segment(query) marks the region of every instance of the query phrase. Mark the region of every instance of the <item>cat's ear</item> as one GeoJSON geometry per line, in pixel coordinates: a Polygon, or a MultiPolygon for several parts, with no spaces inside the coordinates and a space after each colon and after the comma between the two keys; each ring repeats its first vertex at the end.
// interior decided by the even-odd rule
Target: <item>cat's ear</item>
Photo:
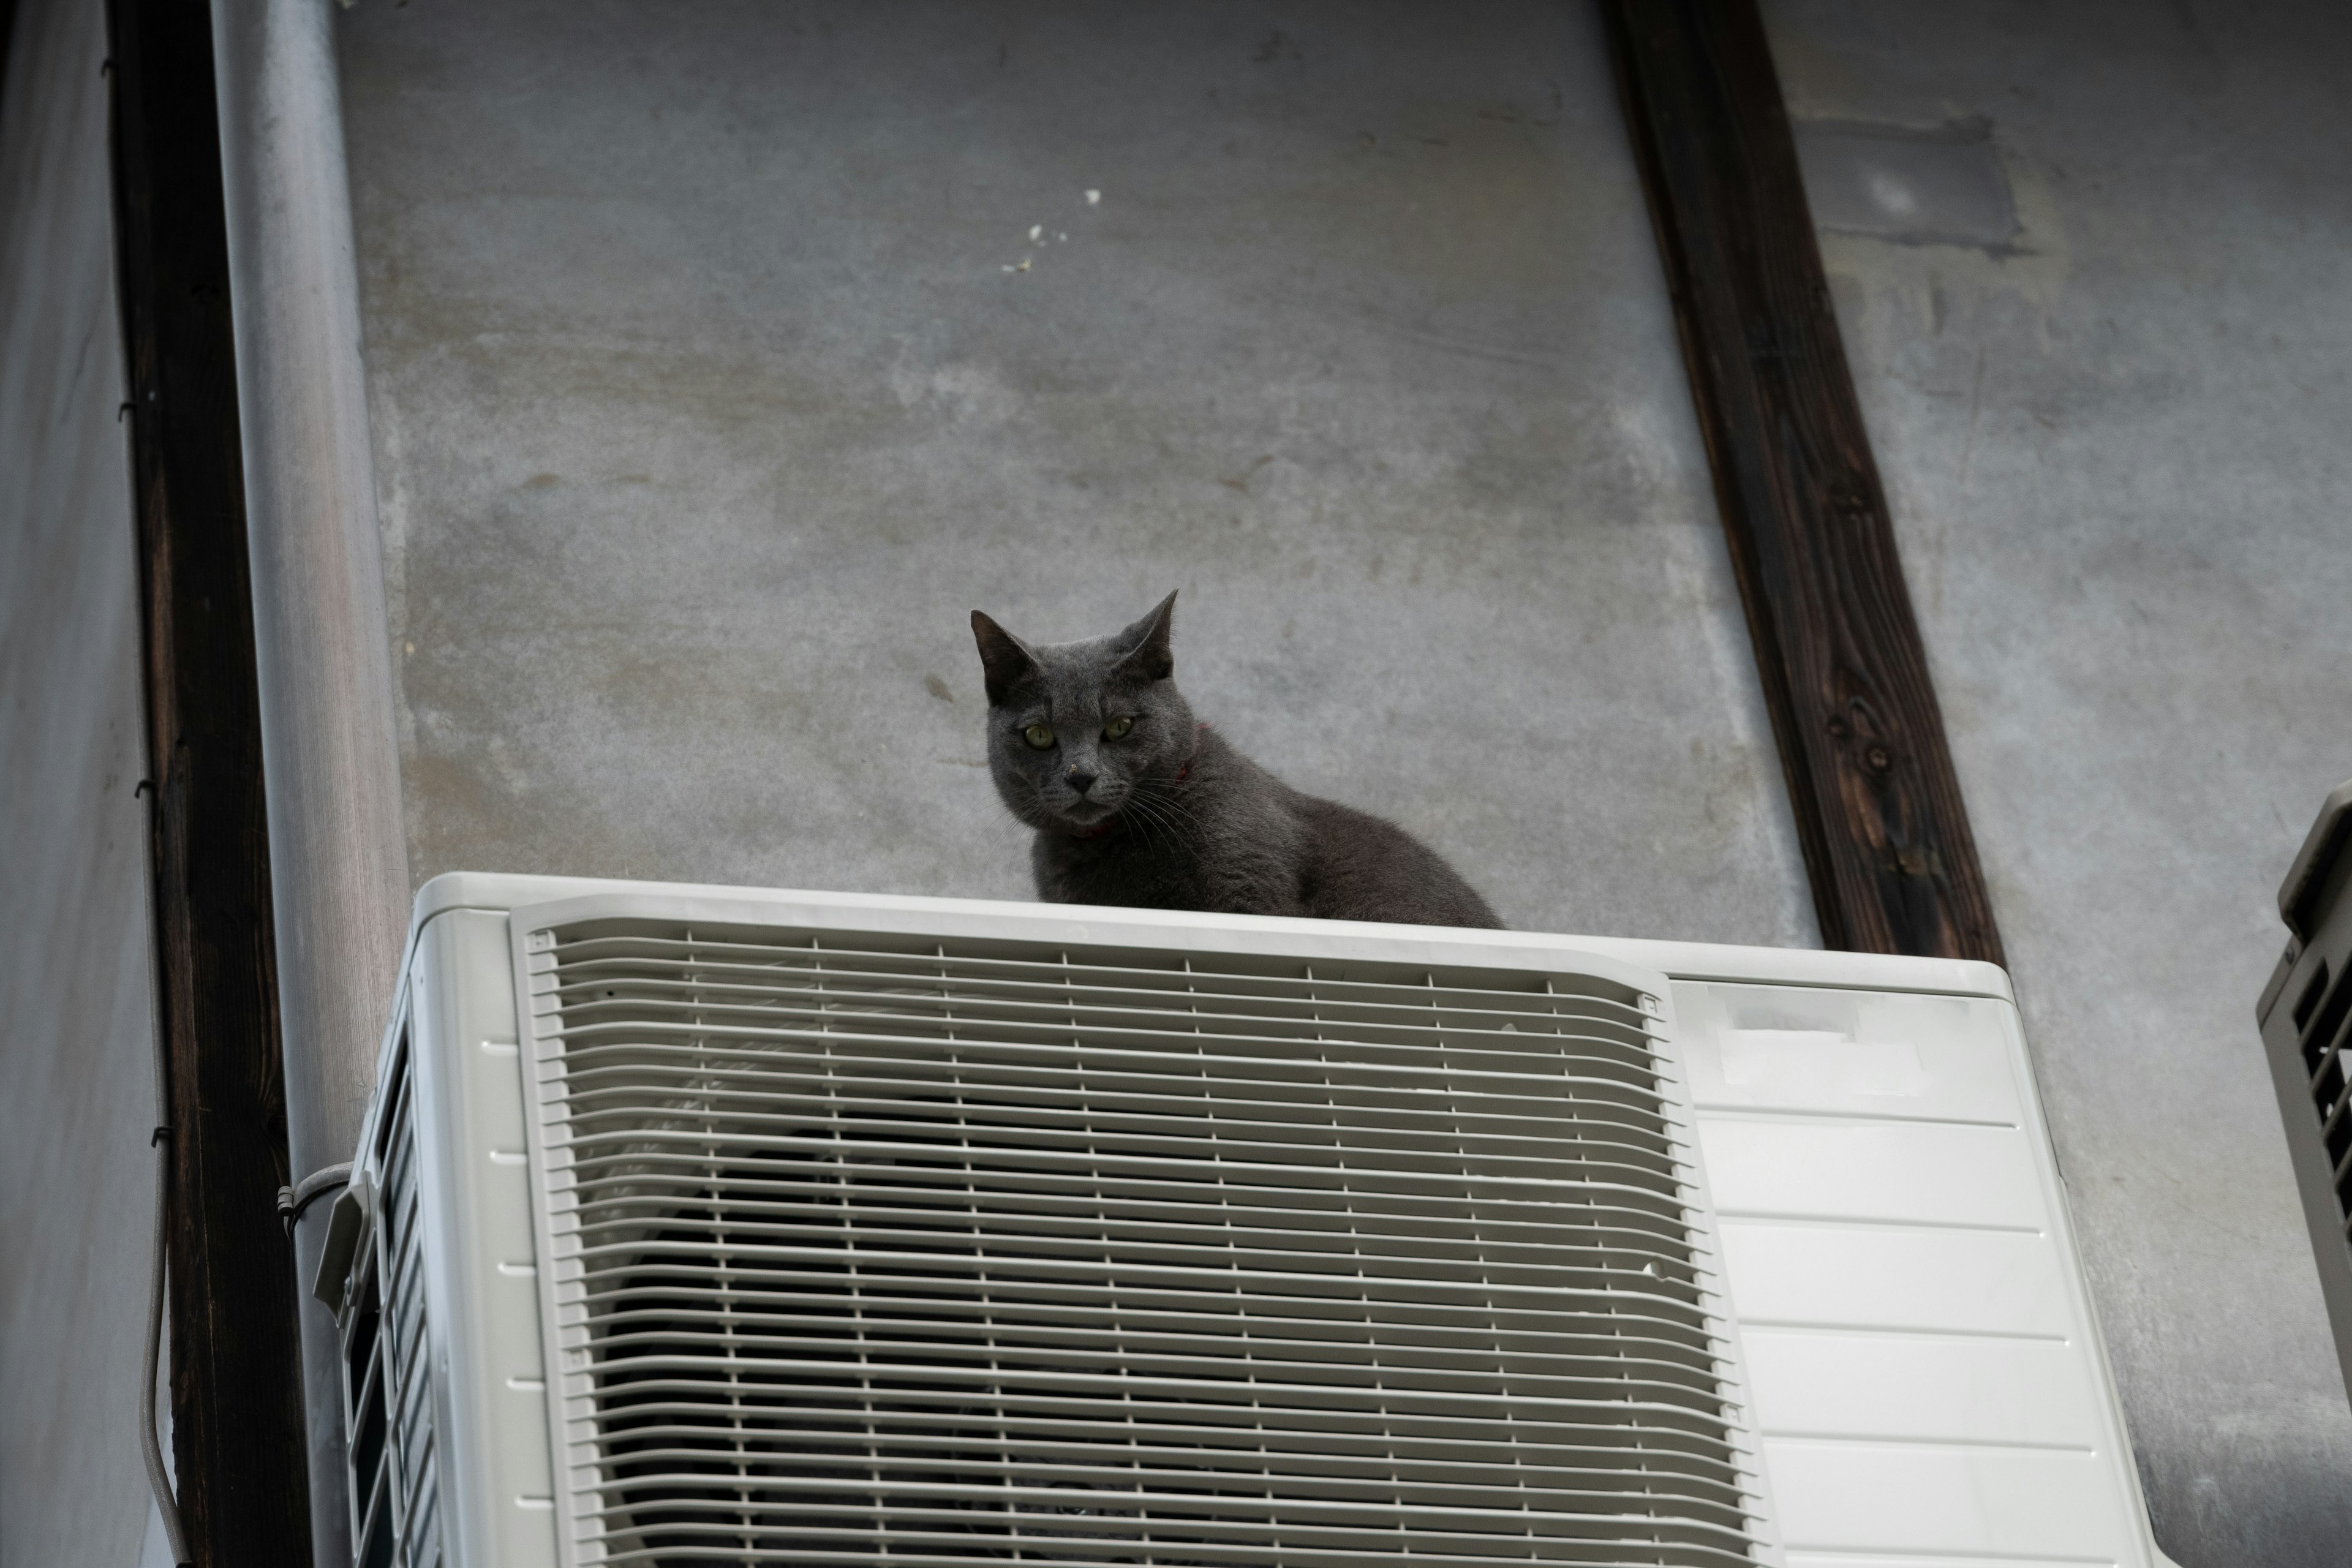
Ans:
{"type": "Polygon", "coordinates": [[[1147,616],[1122,631],[1119,640],[1123,649],[1120,666],[1151,679],[1166,679],[1173,672],[1170,638],[1173,605],[1178,595],[1173,591],[1147,616]]]}
{"type": "Polygon", "coordinates": [[[984,613],[974,609],[970,618],[983,666],[986,694],[991,705],[1001,705],[1014,685],[1035,668],[1036,660],[1029,648],[984,613]]]}

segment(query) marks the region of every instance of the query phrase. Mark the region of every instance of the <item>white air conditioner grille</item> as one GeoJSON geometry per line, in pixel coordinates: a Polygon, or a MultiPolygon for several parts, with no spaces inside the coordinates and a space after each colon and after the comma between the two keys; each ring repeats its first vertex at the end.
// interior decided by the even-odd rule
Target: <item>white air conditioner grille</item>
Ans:
{"type": "Polygon", "coordinates": [[[412,1070],[404,1031],[390,1061],[367,1161],[373,1176],[373,1211],[357,1257],[341,1319],[353,1561],[358,1568],[436,1568],[443,1562],[425,1305],[425,1279],[412,1070]]]}
{"type": "Polygon", "coordinates": [[[527,934],[543,1203],[570,1560],[579,1563],[1217,1564],[1727,1564],[1757,1562],[1754,1464],[1727,1399],[1727,1348],[1696,1202],[1686,1111],[1656,1060],[1653,999],[1593,975],[1073,948],[609,920],[527,934]]]}

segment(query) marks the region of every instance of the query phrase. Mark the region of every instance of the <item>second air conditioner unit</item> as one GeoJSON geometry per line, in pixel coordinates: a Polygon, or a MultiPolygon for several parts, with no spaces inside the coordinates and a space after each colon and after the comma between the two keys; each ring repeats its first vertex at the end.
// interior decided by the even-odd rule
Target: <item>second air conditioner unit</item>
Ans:
{"type": "Polygon", "coordinates": [[[2281,1110],[2290,1161],[2295,1174],[2347,1394],[2352,1394],[2352,781],[2329,794],[2280,889],[2277,903],[2290,940],[2258,1002],[2256,1015],[2281,1110]]]}
{"type": "Polygon", "coordinates": [[[2004,976],[1976,963],[1132,910],[454,875],[423,889],[373,1105],[316,1287],[343,1331],[355,1563],[422,1568],[1031,1563],[1067,1568],[1501,1568],[1507,1564],[1787,1565],[2158,1564],[2004,976]]]}

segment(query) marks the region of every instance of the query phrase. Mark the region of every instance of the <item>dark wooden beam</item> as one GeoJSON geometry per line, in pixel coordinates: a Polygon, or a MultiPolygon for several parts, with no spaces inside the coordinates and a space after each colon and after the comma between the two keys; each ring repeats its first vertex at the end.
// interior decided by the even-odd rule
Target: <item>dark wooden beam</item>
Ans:
{"type": "Polygon", "coordinates": [[[16,0],[0,0],[0,94],[5,94],[7,62],[10,55],[16,0]]]}
{"type": "Polygon", "coordinates": [[[153,808],[151,847],[161,1030],[168,1063],[173,1146],[169,1249],[173,1412],[179,1501],[194,1562],[205,1568],[308,1563],[310,1550],[293,1258],[275,1211],[277,1188],[287,1180],[287,1143],[277,1018],[273,925],[221,166],[208,6],[182,0],[109,0],[118,292],[125,342],[153,808]]]}
{"type": "Polygon", "coordinates": [[[1685,359],[1825,943],[1833,948],[2002,961],[2002,952],[1822,265],[1787,117],[1756,0],[1603,0],[1622,98],[1667,274],[1685,359]]]}

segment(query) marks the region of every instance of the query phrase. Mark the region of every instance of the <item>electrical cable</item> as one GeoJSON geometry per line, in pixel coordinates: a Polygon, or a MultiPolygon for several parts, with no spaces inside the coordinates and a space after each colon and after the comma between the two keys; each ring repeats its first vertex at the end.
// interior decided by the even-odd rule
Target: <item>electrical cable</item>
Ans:
{"type": "MultiPolygon", "coordinates": [[[[150,1140],[156,1162],[155,1196],[153,1201],[149,1304],[143,1351],[140,1409],[142,1452],[152,1496],[175,1568],[188,1568],[193,1563],[169,1466],[157,1435],[156,1395],[165,1300],[170,1187],[173,1151],[167,1044],[163,1023],[161,972],[162,942],[153,910],[153,882],[146,884],[151,960],[149,973],[155,1125],[150,1140]]],[[[153,781],[151,741],[147,776],[133,789],[133,799],[145,801],[148,843],[153,845],[159,790],[153,781]]]]}
{"type": "Polygon", "coordinates": [[[155,1072],[158,1122],[150,1142],[156,1154],[156,1185],[153,1216],[150,1291],[140,1407],[142,1453],[153,1498],[163,1523],[173,1563],[182,1568],[193,1563],[173,1489],[173,1479],[157,1436],[155,1398],[165,1300],[169,1186],[173,1150],[165,1050],[160,1022],[155,1031],[155,1072]]]}
{"type": "Polygon", "coordinates": [[[352,1163],[346,1162],[320,1168],[305,1178],[297,1185],[279,1187],[278,1194],[277,1210],[290,1242],[296,1225],[305,1211],[318,1199],[348,1184],[353,1166],[352,1163]]]}

